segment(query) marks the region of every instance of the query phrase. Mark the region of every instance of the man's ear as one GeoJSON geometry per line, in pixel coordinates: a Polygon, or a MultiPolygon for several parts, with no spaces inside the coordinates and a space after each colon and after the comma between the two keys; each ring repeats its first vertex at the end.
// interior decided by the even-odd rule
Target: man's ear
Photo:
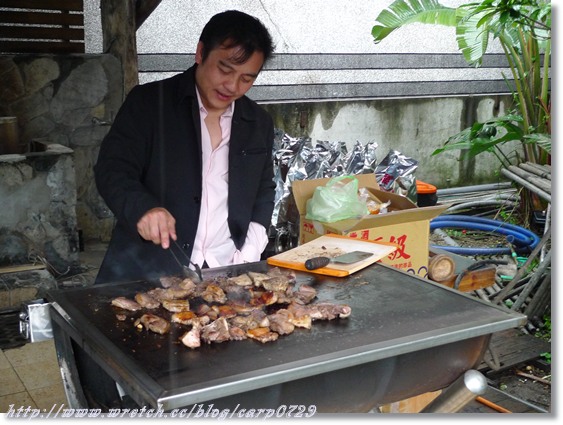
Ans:
{"type": "Polygon", "coordinates": [[[199,41],[196,48],[195,58],[195,62],[198,64],[200,64],[202,63],[203,53],[204,45],[203,47],[203,42],[199,41]]]}

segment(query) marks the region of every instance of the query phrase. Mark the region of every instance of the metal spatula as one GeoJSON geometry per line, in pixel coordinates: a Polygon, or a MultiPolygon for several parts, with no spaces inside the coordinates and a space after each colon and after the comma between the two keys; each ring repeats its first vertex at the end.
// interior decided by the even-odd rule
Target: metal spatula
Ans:
{"type": "Polygon", "coordinates": [[[172,244],[169,248],[170,253],[171,253],[175,260],[181,268],[184,276],[190,279],[196,283],[202,282],[202,274],[201,269],[198,264],[193,263],[184,251],[179,245],[177,241],[172,240],[174,246],[180,251],[181,251],[184,256],[188,261],[190,265],[191,263],[195,267],[195,271],[188,266],[179,261],[178,257],[173,253],[172,244]]]}

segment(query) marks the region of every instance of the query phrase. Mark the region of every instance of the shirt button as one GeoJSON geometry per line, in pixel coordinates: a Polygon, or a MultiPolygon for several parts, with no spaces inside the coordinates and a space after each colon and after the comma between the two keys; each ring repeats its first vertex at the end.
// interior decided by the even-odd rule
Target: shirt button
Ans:
{"type": "Polygon", "coordinates": [[[182,247],[185,251],[186,250],[189,248],[189,244],[188,243],[184,243],[183,245],[182,243],[182,247]]]}
{"type": "Polygon", "coordinates": [[[201,200],[202,199],[198,196],[196,196],[195,195],[194,200],[196,204],[200,204],[201,200]]]}

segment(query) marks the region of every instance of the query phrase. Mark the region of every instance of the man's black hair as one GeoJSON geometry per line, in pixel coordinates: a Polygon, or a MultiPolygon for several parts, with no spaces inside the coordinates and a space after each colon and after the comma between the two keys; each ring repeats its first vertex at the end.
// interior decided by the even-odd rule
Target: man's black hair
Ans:
{"type": "Polygon", "coordinates": [[[273,54],[274,47],[272,39],[267,29],[260,20],[245,13],[235,10],[230,10],[214,15],[205,26],[199,39],[203,43],[202,58],[204,62],[210,51],[221,46],[228,48],[240,46],[242,49],[235,62],[240,63],[246,62],[254,52],[258,51],[264,54],[264,64],[273,54]]]}

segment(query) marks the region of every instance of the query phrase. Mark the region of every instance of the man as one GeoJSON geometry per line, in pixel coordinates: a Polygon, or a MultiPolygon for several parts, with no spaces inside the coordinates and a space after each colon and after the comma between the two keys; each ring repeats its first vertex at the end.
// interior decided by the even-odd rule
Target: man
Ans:
{"type": "Polygon", "coordinates": [[[252,86],[264,64],[273,55],[273,44],[269,32],[259,20],[242,12],[230,10],[213,16],[204,28],[197,46],[194,65],[182,74],[164,80],[135,87],[127,97],[101,147],[99,157],[94,169],[97,189],[118,220],[95,283],[148,279],[182,272],[169,249],[181,261],[214,267],[259,260],[268,242],[267,231],[273,210],[274,192],[272,150],[274,136],[272,118],[245,94],[252,86]]]}

